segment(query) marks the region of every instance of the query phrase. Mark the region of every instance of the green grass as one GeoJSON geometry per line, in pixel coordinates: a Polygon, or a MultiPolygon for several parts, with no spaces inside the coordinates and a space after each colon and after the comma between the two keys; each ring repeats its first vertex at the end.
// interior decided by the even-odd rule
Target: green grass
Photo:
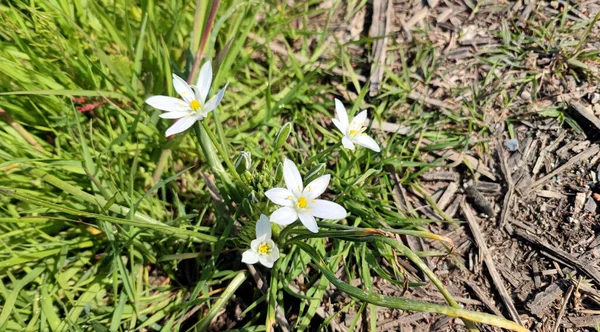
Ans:
{"type": "MultiPolygon", "coordinates": [[[[205,1],[158,1],[74,1],[48,0],[40,1],[15,1],[0,5],[0,107],[5,111],[0,121],[0,303],[0,327],[7,330],[204,330],[236,296],[244,302],[244,318],[233,327],[247,331],[261,330],[276,321],[275,306],[279,307],[295,331],[328,325],[315,315],[330,284],[353,297],[345,308],[363,312],[372,331],[376,325],[375,306],[439,313],[509,328],[518,328],[499,318],[458,308],[455,301],[420,258],[425,255],[443,255],[447,252],[414,253],[394,238],[397,233],[444,242],[444,238],[429,233],[416,211],[403,211],[394,204],[391,172],[398,172],[402,184],[419,190],[418,175],[437,165],[423,161],[423,152],[453,148],[460,151],[470,146],[469,135],[489,132],[484,118],[485,98],[474,99],[457,113],[431,109],[407,97],[414,87],[431,83],[442,60],[427,39],[417,36],[410,48],[398,47],[402,71],[385,73],[380,96],[367,98],[368,85],[359,79],[369,64],[348,52],[349,44],[339,44],[330,36],[329,21],[314,31],[309,22],[321,13],[330,20],[339,3],[325,12],[316,0],[291,7],[266,1],[222,1],[202,53],[209,59],[218,58],[213,88],[230,83],[221,107],[198,127],[168,141],[163,134],[172,121],[158,118],[160,112],[143,103],[146,97],[160,94],[174,96],[171,73],[188,78],[212,5],[205,1]],[[343,205],[351,214],[338,224],[322,222],[317,237],[300,228],[274,231],[284,253],[272,271],[256,265],[270,288],[263,295],[239,258],[254,236],[254,224],[260,213],[270,213],[275,207],[264,198],[264,191],[282,184],[280,167],[284,157],[295,160],[304,176],[333,175],[326,197],[343,205]],[[363,149],[354,154],[333,144],[340,139],[325,120],[334,116],[333,97],[341,98],[333,80],[358,97],[345,101],[350,114],[368,108],[371,117],[408,124],[413,131],[406,136],[370,131],[385,147],[380,155],[363,149]],[[401,286],[420,287],[425,284],[408,276],[395,259],[407,259],[423,270],[448,301],[445,306],[381,296],[373,288],[374,276],[401,286]],[[227,171],[243,150],[249,153],[252,163],[238,173],[227,171]],[[257,39],[275,40],[290,52],[285,57],[257,39]],[[300,277],[304,282],[302,294],[288,285],[300,277]],[[343,281],[334,276],[341,267],[348,277],[343,281]],[[345,77],[333,74],[334,68],[349,72],[345,77]],[[360,287],[349,285],[348,280],[361,279],[360,287]],[[427,147],[419,143],[425,138],[435,143],[427,147]],[[289,23],[302,22],[295,31],[289,23]],[[290,132],[277,135],[284,126],[290,132]]],[[[348,17],[366,3],[351,2],[345,12],[348,17]]],[[[366,38],[356,44],[370,45],[366,38]]]]}

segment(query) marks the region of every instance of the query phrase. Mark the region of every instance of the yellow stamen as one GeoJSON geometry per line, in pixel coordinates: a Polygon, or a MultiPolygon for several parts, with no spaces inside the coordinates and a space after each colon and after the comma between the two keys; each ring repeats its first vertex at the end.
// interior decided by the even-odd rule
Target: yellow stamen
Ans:
{"type": "Polygon", "coordinates": [[[306,208],[307,204],[308,204],[307,199],[303,196],[298,199],[297,204],[298,207],[303,209],[306,208]]]}
{"type": "Polygon", "coordinates": [[[349,131],[349,134],[352,136],[356,136],[357,132],[358,131],[353,129],[349,131]]]}
{"type": "Polygon", "coordinates": [[[201,107],[201,105],[198,100],[195,99],[191,101],[190,106],[191,107],[193,111],[198,111],[201,107]]]}
{"type": "Polygon", "coordinates": [[[271,245],[266,242],[263,243],[258,246],[258,253],[262,255],[267,255],[272,252],[272,248],[271,245]]]}

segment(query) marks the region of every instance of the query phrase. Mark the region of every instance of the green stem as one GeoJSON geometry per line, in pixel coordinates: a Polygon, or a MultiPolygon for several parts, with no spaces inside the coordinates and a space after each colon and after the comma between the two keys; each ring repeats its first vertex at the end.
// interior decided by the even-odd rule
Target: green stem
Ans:
{"type": "Polygon", "coordinates": [[[240,183],[244,183],[240,176],[237,172],[235,167],[231,161],[230,157],[226,153],[214,134],[210,129],[205,121],[201,121],[204,130],[212,142],[213,145],[221,156],[227,167],[229,171],[240,183]]]}
{"type": "Polygon", "coordinates": [[[296,226],[300,224],[300,220],[299,222],[298,220],[287,226],[280,232],[279,239],[279,243],[283,245],[284,244],[287,242],[286,239],[287,236],[290,231],[296,226]]]}
{"type": "Polygon", "coordinates": [[[155,184],[159,182],[162,176],[164,169],[171,154],[171,149],[167,148],[166,148],[161,151],[161,154],[157,163],[157,166],[152,176],[153,184],[155,184]]]}

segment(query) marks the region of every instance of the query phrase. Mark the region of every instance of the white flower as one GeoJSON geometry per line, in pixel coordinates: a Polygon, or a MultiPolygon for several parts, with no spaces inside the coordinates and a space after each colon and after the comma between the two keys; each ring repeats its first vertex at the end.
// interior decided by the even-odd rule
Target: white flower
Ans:
{"type": "Polygon", "coordinates": [[[265,194],[270,200],[276,204],[283,206],[271,214],[270,220],[275,223],[282,225],[287,225],[292,223],[299,218],[306,228],[314,233],[319,232],[315,218],[316,217],[335,220],[344,218],[347,213],[343,207],[336,203],[316,198],[322,194],[326,189],[330,180],[330,175],[324,175],[314,180],[304,187],[302,178],[296,166],[292,161],[285,159],[283,163],[283,175],[287,188],[275,188],[268,190],[265,194]]]}
{"type": "Polygon", "coordinates": [[[146,103],[156,108],[165,112],[160,115],[161,118],[172,119],[178,119],[166,132],[166,136],[170,136],[184,131],[190,128],[195,122],[203,119],[213,110],[217,107],[223,97],[227,85],[224,87],[215,95],[206,102],[206,99],[211,86],[212,78],[212,67],[209,60],[202,67],[196,85],[189,85],[181,78],[173,73],[173,86],[182,99],[166,96],[153,96],[147,99],[146,103]]]}
{"type": "Polygon", "coordinates": [[[344,147],[351,150],[355,149],[355,144],[368,148],[376,152],[380,152],[380,146],[370,137],[364,133],[365,128],[364,123],[367,117],[367,110],[364,110],[357,115],[350,122],[345,108],[341,101],[335,98],[336,113],[337,117],[332,120],[334,124],[341,132],[343,134],[342,143],[344,147]]]}
{"type": "Polygon", "coordinates": [[[274,263],[279,257],[279,250],[271,238],[271,227],[270,222],[266,215],[261,215],[256,225],[256,239],[251,242],[251,248],[244,252],[242,256],[242,262],[249,264],[254,264],[259,262],[266,267],[272,268],[274,263]]]}

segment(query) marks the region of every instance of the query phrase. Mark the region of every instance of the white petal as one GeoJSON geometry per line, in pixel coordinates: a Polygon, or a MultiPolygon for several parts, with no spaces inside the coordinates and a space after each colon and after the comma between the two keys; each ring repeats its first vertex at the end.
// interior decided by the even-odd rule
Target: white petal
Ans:
{"type": "Polygon", "coordinates": [[[304,189],[303,194],[307,196],[307,199],[311,200],[321,195],[326,189],[330,181],[330,175],[326,174],[310,182],[304,189]]]}
{"type": "Polygon", "coordinates": [[[219,92],[208,101],[206,103],[203,109],[203,111],[204,115],[205,115],[213,110],[218,106],[222,99],[224,95],[224,93],[228,85],[228,82],[219,92]]]}
{"type": "Polygon", "coordinates": [[[174,74],[173,75],[173,87],[186,103],[188,104],[193,100],[195,99],[195,96],[192,90],[186,81],[174,74]]]}
{"type": "Polygon", "coordinates": [[[341,141],[343,146],[348,149],[353,150],[355,149],[355,147],[351,140],[344,136],[341,141]]]}
{"type": "Polygon", "coordinates": [[[283,163],[283,176],[287,187],[290,191],[296,195],[298,195],[302,192],[303,188],[302,178],[295,164],[290,160],[286,158],[283,163]]]}
{"type": "Polygon", "coordinates": [[[258,250],[258,246],[263,242],[262,239],[261,239],[258,238],[251,241],[251,245],[250,246],[252,251],[257,252],[258,250]]]}
{"type": "Polygon", "coordinates": [[[304,226],[310,231],[314,233],[318,233],[318,227],[315,219],[311,213],[305,212],[298,214],[301,221],[304,226]]]}
{"type": "Polygon", "coordinates": [[[180,119],[175,122],[177,123],[173,124],[170,128],[169,127],[165,134],[167,137],[176,134],[180,133],[188,129],[199,119],[193,116],[188,116],[180,119]]]}
{"type": "Polygon", "coordinates": [[[347,128],[349,123],[347,112],[343,104],[340,100],[336,99],[335,98],[335,103],[337,119],[339,119],[340,123],[347,128]]]}
{"type": "Polygon", "coordinates": [[[272,213],[270,217],[270,221],[283,226],[288,225],[292,223],[298,219],[298,214],[294,208],[290,207],[282,207],[272,213]]]}
{"type": "Polygon", "coordinates": [[[268,257],[267,255],[267,260],[271,262],[274,262],[279,258],[280,254],[277,246],[273,243],[272,250],[268,257]]]}
{"type": "Polygon", "coordinates": [[[340,132],[345,135],[347,133],[348,129],[348,125],[346,124],[342,124],[340,121],[340,120],[333,118],[335,119],[332,119],[333,124],[337,127],[340,132]]]}
{"type": "Polygon", "coordinates": [[[361,125],[363,125],[367,117],[367,110],[364,110],[361,112],[353,118],[352,122],[361,125]]]}
{"type": "Polygon", "coordinates": [[[180,99],[172,97],[164,96],[154,96],[147,98],[146,103],[155,108],[165,111],[183,111],[191,109],[187,103],[180,99]]]}
{"type": "Polygon", "coordinates": [[[259,255],[255,252],[251,250],[248,250],[244,252],[242,256],[242,262],[246,263],[247,264],[254,264],[258,262],[259,260],[259,255]]]}
{"type": "Polygon", "coordinates": [[[168,112],[162,113],[158,116],[165,119],[177,119],[181,118],[190,114],[191,113],[187,111],[183,112],[179,112],[171,111],[172,112],[168,112]]]}
{"type": "Polygon", "coordinates": [[[274,264],[274,261],[269,261],[267,257],[263,256],[259,256],[258,258],[260,263],[264,266],[268,268],[272,268],[274,264]]]}
{"type": "Polygon", "coordinates": [[[263,214],[262,213],[259,219],[256,224],[256,237],[259,238],[265,237],[265,238],[270,240],[272,235],[271,230],[271,225],[269,220],[268,217],[263,214]]]}
{"type": "Polygon", "coordinates": [[[347,213],[345,209],[340,205],[336,203],[324,200],[317,199],[311,206],[311,214],[317,217],[325,219],[336,220],[342,219],[346,217],[347,213]]]}
{"type": "Polygon", "coordinates": [[[209,92],[212,79],[212,69],[211,62],[207,61],[202,67],[197,81],[196,86],[198,88],[199,96],[201,102],[203,105],[209,92]]]}
{"type": "Polygon", "coordinates": [[[376,152],[380,152],[380,148],[378,144],[370,137],[366,135],[361,135],[357,137],[352,141],[357,144],[370,149],[376,152]]]}
{"type": "Polygon", "coordinates": [[[288,189],[282,188],[274,188],[265,192],[265,196],[270,199],[273,203],[283,206],[292,206],[294,202],[290,199],[292,198],[292,194],[288,189]]]}

